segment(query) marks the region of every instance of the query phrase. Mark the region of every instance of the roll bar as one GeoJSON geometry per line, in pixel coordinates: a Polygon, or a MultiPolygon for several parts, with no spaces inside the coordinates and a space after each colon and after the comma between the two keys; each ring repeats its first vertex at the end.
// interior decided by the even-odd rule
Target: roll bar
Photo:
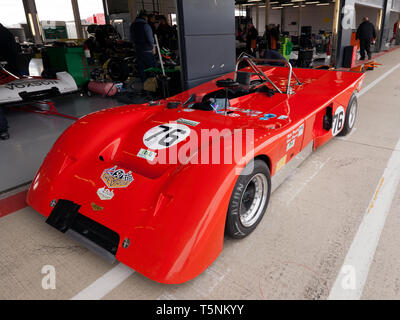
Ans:
{"type": "Polygon", "coordinates": [[[291,79],[293,75],[297,82],[297,86],[302,84],[297,77],[293,71],[292,65],[288,61],[284,59],[263,59],[255,58],[243,52],[238,58],[236,63],[235,72],[235,80],[236,82],[237,73],[239,65],[242,61],[246,61],[260,79],[269,82],[279,93],[283,93],[265,74],[257,65],[255,62],[281,62],[285,64],[289,68],[289,72],[287,85],[286,92],[289,95],[293,93],[291,86],[291,79]]]}

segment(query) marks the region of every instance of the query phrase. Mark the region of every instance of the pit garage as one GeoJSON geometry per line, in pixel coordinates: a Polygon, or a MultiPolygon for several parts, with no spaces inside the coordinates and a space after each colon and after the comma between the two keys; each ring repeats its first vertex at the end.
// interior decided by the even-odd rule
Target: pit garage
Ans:
{"type": "Polygon", "coordinates": [[[400,207],[400,114],[398,110],[400,90],[400,0],[264,0],[59,0],[1,0],[0,11],[0,300],[243,300],[316,300],[399,299],[398,280],[400,276],[398,214],[400,207]],[[372,55],[362,60],[362,47],[370,46],[372,55]]]}

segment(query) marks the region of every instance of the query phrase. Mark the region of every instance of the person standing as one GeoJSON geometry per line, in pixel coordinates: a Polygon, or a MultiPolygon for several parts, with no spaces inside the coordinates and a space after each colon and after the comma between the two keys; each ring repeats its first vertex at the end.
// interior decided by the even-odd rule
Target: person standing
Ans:
{"type": "Polygon", "coordinates": [[[257,44],[258,32],[257,30],[252,23],[249,23],[246,35],[246,48],[247,52],[251,54],[255,54],[256,44],[257,44]]]}
{"type": "Polygon", "coordinates": [[[376,38],[376,35],[375,28],[371,22],[369,22],[368,17],[364,17],[360,25],[357,30],[356,36],[357,37],[355,38],[360,40],[360,52],[361,56],[360,60],[365,60],[365,52],[367,53],[369,61],[371,58],[371,54],[370,45],[372,41],[376,38]]]}
{"type": "Polygon", "coordinates": [[[130,28],[131,41],[134,43],[138,60],[138,67],[141,80],[144,83],[146,79],[145,69],[157,66],[154,55],[154,36],[151,27],[147,22],[147,15],[145,12],[141,12],[139,15],[131,25],[130,28]]]}
{"type": "MultiPolygon", "coordinates": [[[[390,44],[392,44],[392,42],[398,38],[400,38],[400,19],[399,17],[398,21],[395,22],[393,26],[393,35],[390,41],[390,44]]],[[[394,42],[397,44],[399,43],[394,42]]]]}
{"type": "Polygon", "coordinates": [[[150,26],[152,30],[154,36],[155,33],[156,35],[156,16],[155,14],[152,14],[148,15],[148,23],[150,26]]]}
{"type": "Polygon", "coordinates": [[[0,140],[6,140],[10,138],[8,131],[8,124],[7,120],[4,115],[4,112],[1,106],[0,107],[0,140]]]}
{"type": "Polygon", "coordinates": [[[164,16],[160,16],[159,19],[160,22],[156,32],[160,46],[164,47],[169,49],[171,47],[170,42],[173,36],[173,28],[169,25],[166,17],[164,16]]]}
{"type": "MultiPolygon", "coordinates": [[[[6,28],[0,23],[0,61],[6,61],[7,63],[4,68],[10,72],[16,75],[20,75],[17,66],[17,61],[18,47],[13,34],[6,28]]],[[[8,127],[8,123],[6,118],[4,114],[3,107],[0,106],[0,140],[4,140],[9,139],[8,127]]]]}
{"type": "Polygon", "coordinates": [[[18,44],[16,43],[14,35],[5,27],[0,23],[0,59],[7,62],[5,69],[17,76],[20,75],[17,65],[17,55],[19,52],[18,48],[18,44]]]}

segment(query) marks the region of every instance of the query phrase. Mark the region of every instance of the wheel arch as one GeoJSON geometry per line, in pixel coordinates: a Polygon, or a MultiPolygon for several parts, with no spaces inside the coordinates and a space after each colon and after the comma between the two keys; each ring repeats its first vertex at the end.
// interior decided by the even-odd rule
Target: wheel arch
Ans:
{"type": "Polygon", "coordinates": [[[269,156],[265,154],[259,154],[261,155],[257,155],[254,159],[255,160],[260,160],[264,161],[267,165],[271,173],[272,167],[271,160],[269,156]]]}

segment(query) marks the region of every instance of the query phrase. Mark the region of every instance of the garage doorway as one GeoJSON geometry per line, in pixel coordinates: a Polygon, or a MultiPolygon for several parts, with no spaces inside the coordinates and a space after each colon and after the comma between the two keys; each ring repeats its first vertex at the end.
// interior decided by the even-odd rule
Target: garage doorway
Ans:
{"type": "Polygon", "coordinates": [[[364,17],[368,17],[369,21],[374,25],[377,37],[375,43],[375,45],[371,45],[371,52],[379,52],[379,42],[380,32],[382,17],[382,9],[380,8],[369,6],[357,4],[355,4],[355,30],[352,32],[356,32],[358,27],[361,23],[364,17]]]}

